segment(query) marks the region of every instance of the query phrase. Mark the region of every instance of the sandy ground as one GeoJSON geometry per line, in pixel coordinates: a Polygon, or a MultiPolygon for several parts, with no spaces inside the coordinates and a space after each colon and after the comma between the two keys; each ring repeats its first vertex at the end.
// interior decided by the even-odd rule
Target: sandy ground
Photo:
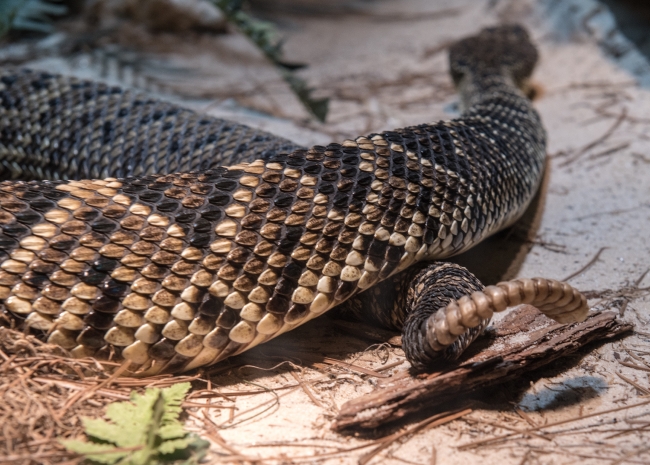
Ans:
{"type": "MultiPolygon", "coordinates": [[[[333,2],[332,13],[283,12],[273,15],[286,37],[286,57],[311,64],[303,74],[332,104],[327,124],[315,123],[246,40],[234,34],[181,41],[163,37],[148,45],[155,51],[166,49],[169,62],[195,71],[155,88],[196,109],[257,125],[305,144],[322,143],[374,131],[457,116],[457,100],[447,73],[445,44],[485,26],[515,20],[526,24],[541,49],[541,60],[534,77],[540,95],[536,102],[549,134],[549,166],[543,193],[521,222],[457,259],[488,284],[505,278],[541,276],[562,279],[589,293],[593,307],[618,309],[625,319],[634,323],[638,332],[624,339],[604,344],[524,380],[484,393],[471,404],[473,411],[457,421],[385,442],[335,434],[328,428],[342,403],[381,387],[387,376],[407,369],[401,349],[343,334],[332,319],[318,320],[216,368],[209,387],[223,393],[222,408],[209,410],[218,432],[210,457],[214,461],[273,463],[497,464],[650,463],[650,404],[641,405],[650,393],[650,302],[648,298],[650,243],[647,238],[650,210],[650,98],[648,65],[633,50],[614,60],[610,44],[629,45],[615,30],[610,16],[595,1],[553,2],[474,0],[387,0],[353,3],[361,8],[344,8],[348,2],[333,2]],[[511,434],[532,427],[536,434],[511,434]],[[366,455],[379,446],[387,446],[373,455],[366,455]],[[474,442],[509,435],[498,441],[474,442]]],[[[49,67],[86,76],[97,76],[97,62],[83,56],[73,61],[53,57],[34,60],[32,67],[49,67]]],[[[191,417],[187,425],[201,430],[205,422],[191,417]]]]}

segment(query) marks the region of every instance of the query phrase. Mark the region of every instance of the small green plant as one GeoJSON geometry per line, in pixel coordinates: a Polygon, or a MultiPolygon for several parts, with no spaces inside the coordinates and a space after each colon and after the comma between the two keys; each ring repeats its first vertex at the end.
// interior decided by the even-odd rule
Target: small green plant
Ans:
{"type": "Polygon", "coordinates": [[[188,465],[197,463],[204,455],[210,444],[195,435],[185,431],[179,419],[181,404],[190,387],[190,383],[179,383],[168,388],[160,389],[156,388],[148,389],[141,395],[132,391],[130,402],[113,403],[106,408],[106,416],[109,421],[101,419],[81,418],[89,441],[72,439],[60,441],[67,450],[83,455],[90,463],[113,465],[152,465],[166,463],[183,463],[188,465]]]}
{"type": "Polygon", "coordinates": [[[305,81],[296,75],[295,71],[305,67],[305,64],[291,63],[284,60],[282,49],[283,43],[274,25],[268,22],[255,19],[242,10],[242,0],[211,0],[223,12],[229,22],[250,39],[277,68],[285,81],[303,104],[319,121],[324,122],[328,111],[329,100],[327,98],[315,99],[311,97],[312,90],[305,81]]]}
{"type": "Polygon", "coordinates": [[[0,0],[0,37],[6,34],[13,29],[17,29],[41,32],[51,32],[52,28],[51,21],[52,17],[64,15],[67,11],[66,7],[54,1],[48,0],[0,0]]]}

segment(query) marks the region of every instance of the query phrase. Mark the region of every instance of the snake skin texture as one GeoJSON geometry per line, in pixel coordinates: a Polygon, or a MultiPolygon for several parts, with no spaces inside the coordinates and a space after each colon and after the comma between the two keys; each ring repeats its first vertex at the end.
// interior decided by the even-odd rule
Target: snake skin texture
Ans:
{"type": "Polygon", "coordinates": [[[35,179],[66,180],[117,178],[212,169],[231,164],[268,158],[279,153],[288,153],[303,147],[274,135],[233,122],[203,115],[144,95],[105,84],[42,72],[0,68],[0,180],[12,179],[29,180],[35,179]]]}
{"type": "Polygon", "coordinates": [[[457,360],[463,352],[483,331],[489,323],[490,318],[481,318],[477,325],[464,332],[455,343],[451,344],[442,351],[435,352],[427,341],[425,328],[430,317],[435,316],[435,311],[445,306],[451,301],[484,289],[482,283],[466,269],[453,263],[435,262],[422,262],[414,265],[393,277],[390,285],[377,285],[349,299],[340,306],[342,315],[351,314],[360,320],[403,332],[403,347],[408,360],[417,368],[432,368],[437,364],[457,360]]]}
{"type": "MultiPolygon", "coordinates": [[[[376,133],[341,142],[302,150],[271,136],[256,140],[250,129],[215,120],[113,88],[41,73],[5,71],[0,81],[0,152],[6,176],[61,178],[37,181],[3,181],[0,185],[0,293],[5,321],[43,332],[48,341],[70,350],[75,356],[124,357],[141,373],[177,372],[212,364],[248,349],[312,319],[419,262],[447,257],[461,252],[515,221],[525,210],[540,182],[545,158],[545,132],[531,103],[519,89],[534,67],[537,54],[525,31],[516,25],[485,30],[452,46],[450,56],[452,74],[460,92],[465,111],[460,119],[376,133]],[[243,152],[254,161],[214,168],[243,152]],[[257,143],[252,151],[245,139],[257,143]],[[82,180],[112,174],[104,179],[82,180]]],[[[413,313],[397,305],[376,317],[404,327],[404,347],[413,363],[425,362],[431,350],[422,334],[426,317],[435,311],[420,287],[411,297],[413,313]]],[[[470,283],[457,292],[480,289],[481,284],[456,274],[470,283]]],[[[445,288],[454,283],[453,275],[448,281],[436,278],[445,288]]]]}

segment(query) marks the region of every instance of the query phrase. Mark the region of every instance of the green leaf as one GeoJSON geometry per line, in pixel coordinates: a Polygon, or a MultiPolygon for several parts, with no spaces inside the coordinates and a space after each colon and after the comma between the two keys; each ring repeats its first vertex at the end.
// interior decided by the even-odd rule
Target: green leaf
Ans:
{"type": "Polygon", "coordinates": [[[200,461],[204,458],[209,448],[210,444],[209,442],[202,439],[194,434],[189,434],[187,446],[185,446],[182,450],[177,450],[172,454],[168,456],[171,459],[177,459],[181,460],[186,458],[185,462],[180,462],[180,465],[198,465],[200,461]]]}
{"type": "Polygon", "coordinates": [[[98,440],[112,443],[119,447],[132,447],[143,443],[139,440],[140,432],[124,428],[119,425],[114,424],[101,419],[82,418],[84,429],[87,435],[98,440]]]}
{"type": "Polygon", "coordinates": [[[158,452],[161,454],[172,454],[177,450],[181,450],[186,449],[189,445],[191,441],[187,438],[180,439],[175,439],[166,441],[161,444],[158,448],[158,452]]]}
{"type": "Polygon", "coordinates": [[[182,411],[181,404],[190,388],[190,383],[179,383],[168,388],[162,389],[155,388],[146,390],[144,394],[131,393],[131,401],[111,404],[106,409],[106,420],[82,418],[84,429],[90,441],[67,440],[61,442],[68,450],[84,455],[90,462],[112,465],[152,465],[160,463],[173,463],[184,459],[188,465],[195,463],[204,455],[209,443],[185,431],[179,417],[182,411]]]}
{"type": "Polygon", "coordinates": [[[147,460],[155,454],[156,443],[159,430],[162,425],[162,421],[165,405],[165,399],[163,394],[158,390],[157,396],[154,402],[152,410],[151,420],[147,429],[146,446],[145,450],[148,455],[147,460]]]}
{"type": "Polygon", "coordinates": [[[0,0],[0,37],[6,34],[12,29],[19,29],[43,32],[51,32],[52,28],[51,21],[53,17],[63,15],[67,13],[67,9],[64,5],[58,4],[57,0],[0,0]]]}
{"type": "Polygon", "coordinates": [[[130,454],[130,451],[110,452],[116,449],[114,446],[107,444],[99,444],[72,439],[70,440],[61,440],[60,443],[69,451],[83,455],[94,462],[98,463],[111,465],[130,454]]]}
{"type": "Polygon", "coordinates": [[[311,112],[319,121],[324,122],[328,111],[329,103],[329,99],[325,98],[319,99],[314,99],[310,96],[314,89],[308,87],[305,81],[299,78],[285,69],[282,74],[285,80],[289,85],[300,100],[311,112]]]}
{"type": "Polygon", "coordinates": [[[186,433],[182,425],[178,424],[167,424],[160,427],[158,435],[163,440],[168,440],[183,437],[186,433]]]}
{"type": "Polygon", "coordinates": [[[211,0],[222,11],[228,20],[232,24],[252,41],[276,67],[285,81],[306,109],[321,122],[325,121],[328,112],[329,98],[315,99],[311,97],[312,90],[305,81],[297,76],[293,72],[306,66],[302,64],[283,61],[282,40],[278,32],[272,23],[255,19],[241,10],[242,4],[241,0],[211,0]]]}
{"type": "Polygon", "coordinates": [[[166,423],[170,421],[175,421],[182,411],[181,405],[191,387],[190,383],[186,382],[187,383],[178,383],[167,388],[162,391],[164,397],[165,403],[163,422],[166,423]]]}

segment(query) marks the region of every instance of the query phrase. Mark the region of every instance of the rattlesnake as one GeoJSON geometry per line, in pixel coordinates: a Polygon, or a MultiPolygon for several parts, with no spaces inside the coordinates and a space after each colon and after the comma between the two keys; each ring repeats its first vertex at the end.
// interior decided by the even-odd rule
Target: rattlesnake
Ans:
{"type": "Polygon", "coordinates": [[[463,115],[454,120],[399,129],[306,149],[277,137],[234,123],[204,116],[115,87],[39,72],[10,69],[0,70],[0,175],[7,179],[0,184],[0,297],[6,323],[27,326],[77,356],[122,357],[130,362],[129,370],[143,374],[177,372],[213,363],[257,345],[344,303],[348,310],[402,330],[406,356],[415,365],[428,365],[442,354],[455,358],[486,324],[492,313],[522,302],[533,303],[561,323],[582,320],[588,311],[585,298],[567,284],[541,279],[513,281],[485,288],[465,269],[453,264],[425,262],[454,255],[518,220],[540,184],[545,160],[545,133],[535,109],[521,90],[535,65],[537,53],[523,27],[502,25],[451,45],[451,74],[461,93],[463,115]]]}

